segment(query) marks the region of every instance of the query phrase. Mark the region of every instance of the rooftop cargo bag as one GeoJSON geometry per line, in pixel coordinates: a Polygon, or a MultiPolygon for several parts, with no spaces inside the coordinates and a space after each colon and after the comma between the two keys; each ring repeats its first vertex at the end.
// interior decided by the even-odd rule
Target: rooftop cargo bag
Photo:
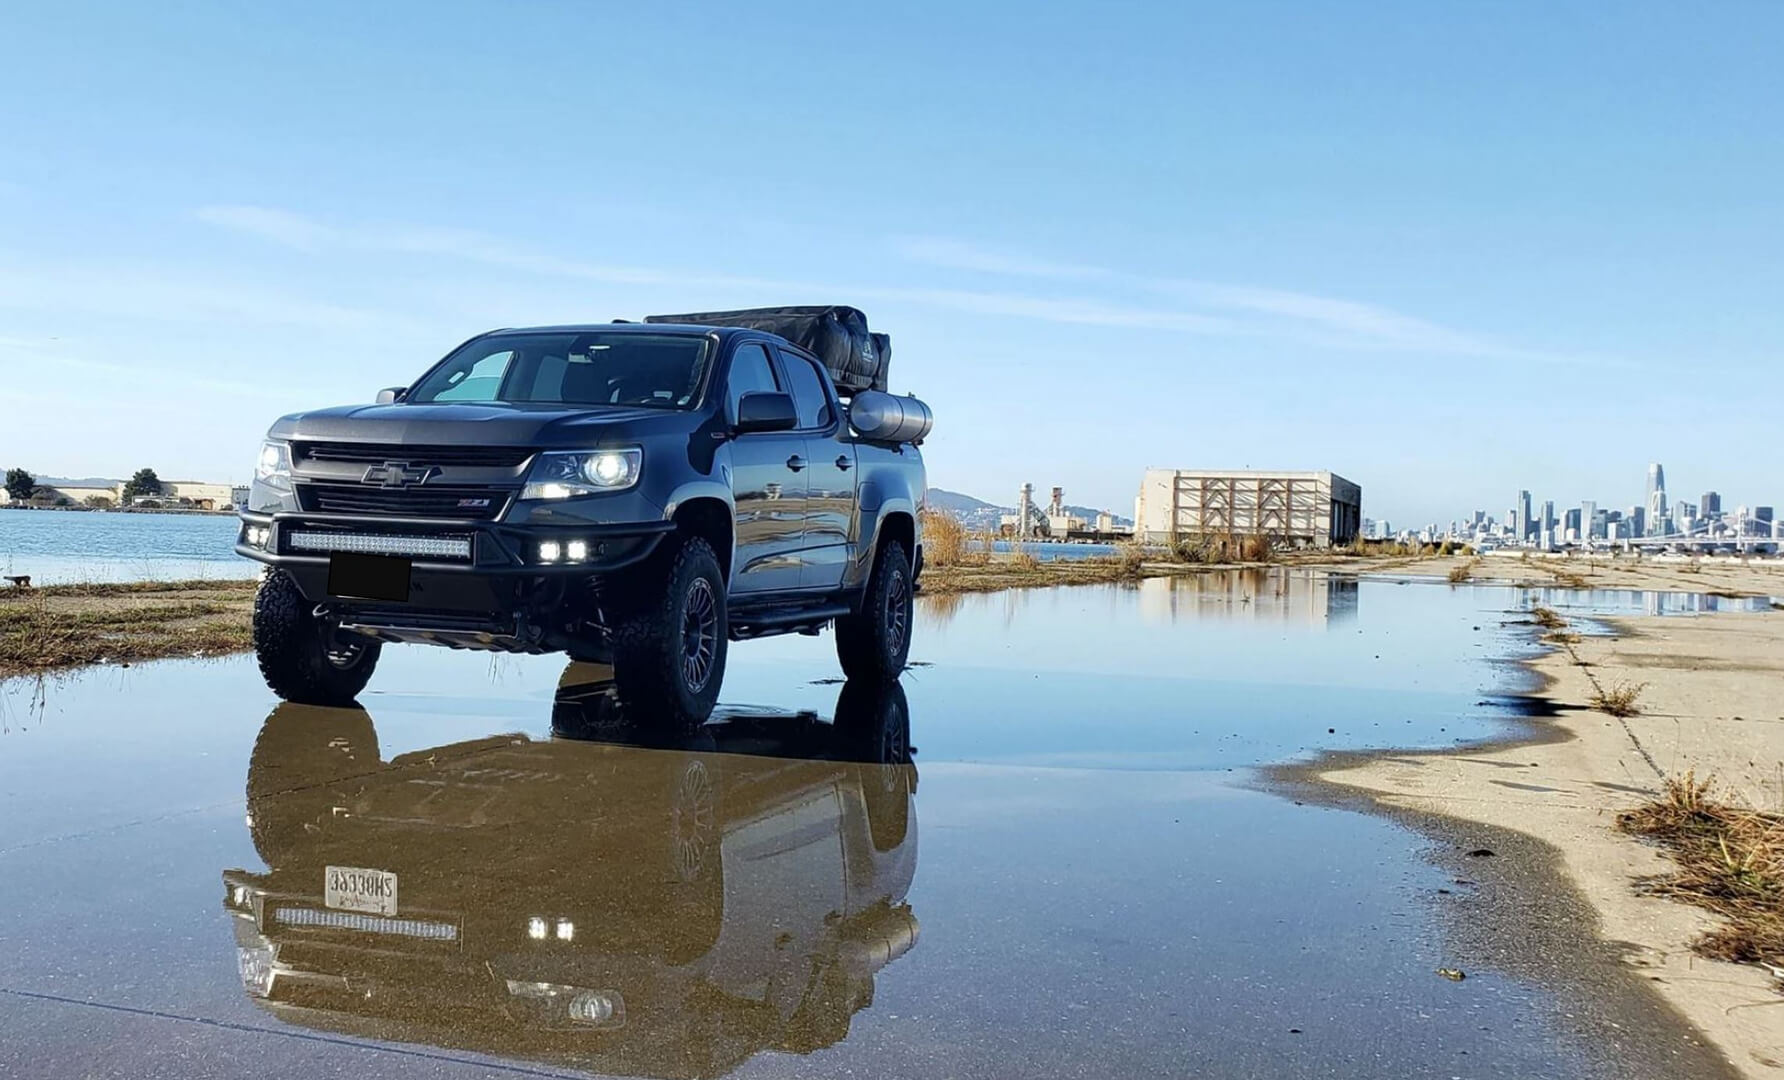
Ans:
{"type": "Polygon", "coordinates": [[[889,335],[870,332],[865,314],[848,306],[795,306],[715,312],[647,316],[646,323],[668,323],[749,328],[774,333],[812,352],[827,368],[840,393],[851,394],[864,390],[886,390],[890,348],[889,335]]]}

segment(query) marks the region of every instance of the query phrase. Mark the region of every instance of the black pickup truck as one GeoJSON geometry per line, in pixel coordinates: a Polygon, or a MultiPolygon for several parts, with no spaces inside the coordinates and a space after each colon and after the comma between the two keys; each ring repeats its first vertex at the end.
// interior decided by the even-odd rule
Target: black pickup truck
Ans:
{"type": "Polygon", "coordinates": [[[387,641],[525,653],[560,652],[613,665],[619,696],[632,711],[680,727],[703,722],[716,704],[730,640],[834,626],[841,667],[852,678],[886,678],[903,669],[910,644],[912,596],[923,565],[919,512],[927,481],[917,445],[928,430],[928,408],[857,382],[841,397],[831,374],[852,371],[745,318],[732,325],[621,323],[496,330],[462,344],[408,387],[381,391],[376,404],[310,411],[281,418],[267,432],[235,551],[268,566],[254,605],[253,638],[261,672],[280,698],[312,704],[344,704],[363,690],[387,641]]]}
{"type": "Polygon", "coordinates": [[[856,1015],[873,1004],[879,974],[919,943],[920,928],[908,898],[918,862],[917,779],[905,696],[897,681],[848,682],[838,695],[833,719],[783,709],[722,706],[698,732],[637,731],[613,701],[605,667],[570,663],[553,706],[551,739],[499,734],[383,757],[374,720],[362,709],[279,704],[258,732],[246,780],[249,833],[265,869],[225,869],[222,880],[245,993],[273,1017],[312,1031],[448,1048],[609,1075],[684,1078],[725,1076],[764,1049],[806,1054],[844,1039],[856,1015]]]}

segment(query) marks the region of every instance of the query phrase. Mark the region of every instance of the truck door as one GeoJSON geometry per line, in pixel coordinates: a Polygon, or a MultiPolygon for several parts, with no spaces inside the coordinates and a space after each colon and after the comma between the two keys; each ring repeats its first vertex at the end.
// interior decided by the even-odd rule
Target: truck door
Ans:
{"type": "MultiPolygon", "coordinates": [[[[800,583],[800,560],[805,524],[809,474],[805,432],[789,431],[740,434],[731,443],[732,484],[735,509],[735,554],[732,590],[737,594],[796,589],[800,583]]],[[[748,392],[786,392],[764,344],[745,341],[733,351],[727,381],[727,421],[735,422],[738,399],[748,392]]]]}
{"type": "Polygon", "coordinates": [[[808,468],[808,497],[801,557],[801,586],[808,589],[838,589],[854,548],[852,532],[856,505],[856,450],[843,428],[840,407],[834,397],[829,380],[813,360],[788,350],[778,350],[782,367],[800,419],[800,429],[805,438],[808,468]]]}

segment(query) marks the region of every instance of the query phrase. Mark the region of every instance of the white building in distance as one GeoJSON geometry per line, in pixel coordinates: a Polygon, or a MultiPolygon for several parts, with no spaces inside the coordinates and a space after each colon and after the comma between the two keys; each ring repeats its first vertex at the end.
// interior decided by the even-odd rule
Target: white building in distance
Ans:
{"type": "Polygon", "coordinates": [[[1280,472],[1264,470],[1194,470],[1153,468],[1146,470],[1135,505],[1136,539],[1150,543],[1171,543],[1188,536],[1265,536],[1291,546],[1326,547],[1348,544],[1357,537],[1362,522],[1360,486],[1331,472],[1280,472]]]}

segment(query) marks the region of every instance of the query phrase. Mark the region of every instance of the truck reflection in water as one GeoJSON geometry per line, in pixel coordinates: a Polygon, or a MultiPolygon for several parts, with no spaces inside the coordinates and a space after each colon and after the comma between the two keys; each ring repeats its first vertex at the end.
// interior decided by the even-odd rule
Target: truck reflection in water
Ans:
{"type": "Polygon", "coordinates": [[[648,739],[620,716],[600,667],[572,663],[555,701],[551,740],[508,734],[381,759],[373,721],[364,711],[282,704],[266,719],[251,757],[247,783],[250,830],[269,872],[225,871],[225,903],[234,918],[242,982],[249,995],[280,1019],[306,1027],[379,1039],[421,1043],[627,1075],[720,1077],[765,1048],[803,1054],[839,1042],[873,998],[875,973],[915,945],[919,927],[905,900],[916,864],[915,786],[906,700],[898,684],[844,686],[831,722],[809,713],[723,708],[694,736],[648,739]]]}

